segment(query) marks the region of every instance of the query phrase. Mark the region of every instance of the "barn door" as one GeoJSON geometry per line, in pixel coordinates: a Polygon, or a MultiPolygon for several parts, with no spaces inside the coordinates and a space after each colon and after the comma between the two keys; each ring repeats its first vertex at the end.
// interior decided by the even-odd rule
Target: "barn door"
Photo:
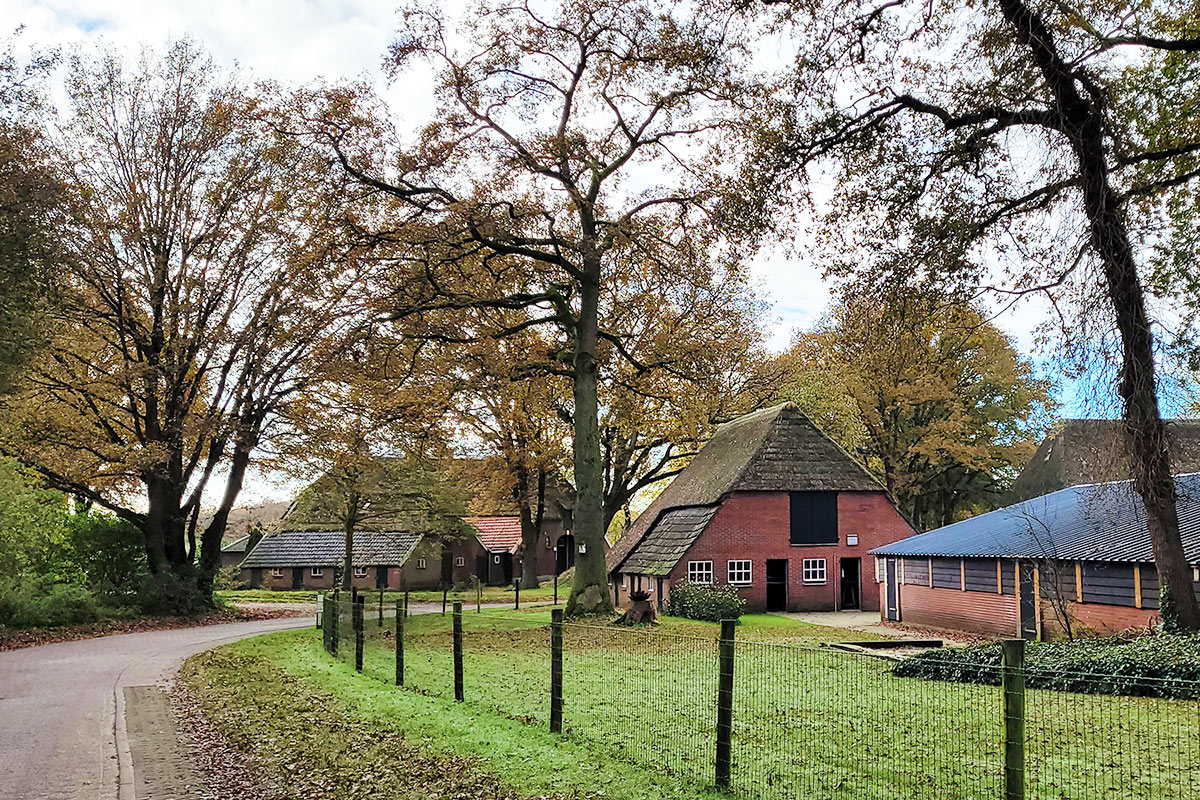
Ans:
{"type": "Polygon", "coordinates": [[[299,567],[292,567],[292,589],[295,590],[301,589],[303,584],[303,578],[304,570],[299,567]]]}
{"type": "Polygon", "coordinates": [[[897,563],[895,558],[888,558],[885,563],[886,569],[885,583],[886,589],[886,619],[890,621],[901,621],[898,600],[897,571],[897,563]]]}
{"type": "Polygon", "coordinates": [[[1018,570],[1019,582],[1019,596],[1020,634],[1023,639],[1032,640],[1037,639],[1036,596],[1034,578],[1034,567],[1030,564],[1022,564],[1018,561],[1014,566],[1018,570]]]}

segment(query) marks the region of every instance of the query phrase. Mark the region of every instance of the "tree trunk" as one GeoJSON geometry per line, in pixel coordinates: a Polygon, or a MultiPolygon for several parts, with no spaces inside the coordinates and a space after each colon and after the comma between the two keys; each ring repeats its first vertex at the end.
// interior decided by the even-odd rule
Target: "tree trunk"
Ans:
{"type": "Polygon", "coordinates": [[[185,531],[184,521],[180,517],[180,507],[184,490],[171,481],[157,476],[145,478],[147,502],[147,511],[143,530],[149,568],[154,575],[172,572],[178,575],[185,573],[190,565],[186,560],[185,531]]]}
{"type": "Polygon", "coordinates": [[[1120,198],[1112,189],[1105,145],[1103,119],[1094,102],[1080,94],[1072,71],[1059,55],[1054,38],[1042,19],[1019,0],[998,0],[1006,20],[1013,26],[1021,43],[1030,50],[1054,97],[1065,133],[1076,155],[1092,242],[1103,264],[1107,295],[1113,308],[1123,350],[1119,389],[1124,404],[1123,415],[1133,467],[1133,484],[1144,503],[1152,547],[1159,576],[1160,612],[1165,626],[1172,631],[1200,631],[1200,608],[1193,589],[1192,577],[1181,540],[1168,445],[1158,403],[1152,333],[1120,198]]]}
{"type": "Polygon", "coordinates": [[[341,588],[348,592],[352,589],[354,538],[360,496],[356,488],[349,492],[347,496],[347,511],[344,521],[344,552],[341,582],[341,588]]]}
{"type": "Polygon", "coordinates": [[[603,469],[599,430],[597,345],[600,266],[598,257],[592,255],[585,264],[585,280],[581,281],[579,318],[575,327],[573,448],[576,491],[574,519],[574,535],[578,550],[575,561],[575,576],[566,607],[566,615],[612,614],[613,606],[609,589],[604,547],[603,469]]]}
{"type": "Polygon", "coordinates": [[[518,503],[521,531],[521,540],[522,560],[520,586],[525,589],[538,588],[538,556],[544,507],[545,485],[545,470],[539,470],[536,512],[530,498],[529,473],[526,467],[518,465],[518,503]]]}
{"type": "Polygon", "coordinates": [[[227,525],[229,515],[241,491],[249,464],[252,447],[244,444],[239,444],[232,454],[229,477],[226,484],[221,503],[201,535],[200,542],[200,561],[197,585],[206,598],[211,598],[217,573],[220,568],[221,545],[227,525]]]}

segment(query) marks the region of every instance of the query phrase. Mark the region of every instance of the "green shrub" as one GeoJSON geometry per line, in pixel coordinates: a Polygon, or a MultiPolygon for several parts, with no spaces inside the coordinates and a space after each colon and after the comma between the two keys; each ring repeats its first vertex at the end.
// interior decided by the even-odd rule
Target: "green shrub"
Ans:
{"type": "Polygon", "coordinates": [[[16,628],[37,627],[54,627],[98,621],[104,615],[94,594],[86,587],[64,583],[48,583],[38,580],[27,579],[5,581],[0,587],[0,625],[16,628]]]}
{"type": "Polygon", "coordinates": [[[132,599],[147,574],[143,534],[135,525],[109,514],[89,512],[69,515],[66,519],[66,534],[58,559],[61,572],[71,572],[78,576],[75,582],[82,582],[104,596],[132,599]]]}
{"type": "Polygon", "coordinates": [[[667,615],[706,621],[719,621],[725,619],[738,619],[744,613],[746,602],[733,586],[691,583],[684,580],[671,587],[667,605],[667,615]]]}
{"type": "MultiPolygon", "coordinates": [[[[1177,636],[1148,634],[1134,637],[1121,636],[1060,642],[1029,642],[1026,651],[1026,683],[1027,687],[1084,693],[1200,699],[1200,635],[1177,636]]],[[[892,669],[897,676],[996,685],[1000,683],[1000,645],[993,643],[958,649],[928,651],[898,662],[892,669]]]]}
{"type": "Polygon", "coordinates": [[[137,595],[136,602],[143,613],[150,615],[179,616],[193,616],[212,609],[212,601],[199,590],[193,581],[171,574],[149,575],[143,580],[137,595]]]}
{"type": "Polygon", "coordinates": [[[219,591],[239,590],[249,588],[248,581],[243,579],[241,573],[242,571],[239,565],[231,565],[229,566],[220,568],[215,577],[214,582],[214,588],[219,591]]]}

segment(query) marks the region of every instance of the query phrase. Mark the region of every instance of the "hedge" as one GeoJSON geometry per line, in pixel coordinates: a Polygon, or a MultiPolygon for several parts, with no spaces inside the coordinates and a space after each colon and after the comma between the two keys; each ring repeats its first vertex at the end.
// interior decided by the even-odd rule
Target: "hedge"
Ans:
{"type": "Polygon", "coordinates": [[[720,621],[726,619],[739,619],[747,603],[733,586],[692,583],[683,580],[671,587],[666,611],[668,615],[704,621],[720,621]]]}
{"type": "MultiPolygon", "coordinates": [[[[1133,637],[1121,636],[1060,642],[1028,642],[1026,650],[1026,687],[1084,693],[1190,699],[1200,699],[1200,635],[1147,634],[1133,637]]],[[[1000,683],[1001,650],[998,642],[964,648],[928,651],[897,662],[892,668],[896,676],[995,685],[1000,683]]]]}

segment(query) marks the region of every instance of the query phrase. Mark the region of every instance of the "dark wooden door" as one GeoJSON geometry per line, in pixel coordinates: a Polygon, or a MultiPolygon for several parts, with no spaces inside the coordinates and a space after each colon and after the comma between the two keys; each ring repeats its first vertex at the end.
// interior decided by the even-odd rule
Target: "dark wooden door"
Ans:
{"type": "Polygon", "coordinates": [[[453,583],[453,553],[448,549],[443,549],[441,554],[440,587],[451,587],[453,583]]]}
{"type": "Polygon", "coordinates": [[[895,558],[888,558],[885,564],[886,573],[885,577],[886,581],[886,619],[890,621],[901,621],[898,599],[897,572],[897,563],[895,558]]]}
{"type": "Polygon", "coordinates": [[[859,558],[841,558],[840,563],[840,609],[857,609],[861,608],[860,597],[860,566],[861,562],[859,558]]]}
{"type": "Polygon", "coordinates": [[[381,589],[385,589],[388,584],[388,572],[389,568],[385,566],[380,566],[376,568],[376,588],[381,589]]]}
{"type": "Polygon", "coordinates": [[[562,534],[556,542],[556,571],[559,575],[574,565],[575,548],[574,537],[572,534],[562,534]]]}
{"type": "Polygon", "coordinates": [[[787,611],[787,596],[788,564],[787,559],[766,559],[766,611],[787,611]]]}
{"type": "Polygon", "coordinates": [[[304,568],[296,567],[292,567],[292,580],[291,585],[293,590],[301,589],[303,585],[304,568]]]}
{"type": "Polygon", "coordinates": [[[262,568],[252,568],[250,571],[250,587],[256,589],[261,588],[262,584],[262,568]]]}
{"type": "Polygon", "coordinates": [[[1019,578],[1019,590],[1020,596],[1019,605],[1021,638],[1032,640],[1037,638],[1036,603],[1036,596],[1034,580],[1034,570],[1032,565],[1018,562],[1016,566],[1019,578]]]}

